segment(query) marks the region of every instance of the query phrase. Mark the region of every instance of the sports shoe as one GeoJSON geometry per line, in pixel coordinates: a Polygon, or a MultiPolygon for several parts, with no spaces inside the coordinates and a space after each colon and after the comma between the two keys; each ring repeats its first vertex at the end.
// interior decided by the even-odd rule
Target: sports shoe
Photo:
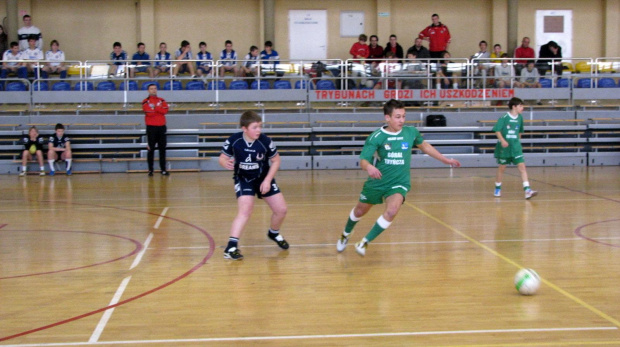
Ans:
{"type": "Polygon", "coordinates": [[[66,174],[67,176],[71,176],[72,175],[72,171],[73,170],[70,169],[66,170],[66,174]]]}
{"type": "Polygon", "coordinates": [[[26,171],[21,171],[19,174],[20,177],[22,177],[26,176],[26,171]]]}
{"type": "Polygon", "coordinates": [[[169,172],[165,170],[163,170],[162,172],[161,170],[161,175],[164,176],[168,176],[169,174],[169,172]]]}
{"type": "Polygon", "coordinates": [[[499,188],[495,188],[494,195],[496,197],[501,197],[501,189],[499,188]]]}
{"type": "Polygon", "coordinates": [[[359,255],[364,256],[365,256],[366,251],[368,243],[366,242],[361,241],[357,243],[356,242],[355,247],[356,251],[359,255]]]}
{"type": "Polygon", "coordinates": [[[46,174],[44,170],[41,170],[39,175],[41,176],[45,176],[46,174]]]}
{"type": "Polygon", "coordinates": [[[55,174],[55,171],[51,170],[53,171],[50,171],[49,175],[52,176],[56,175],[55,174]]]}
{"type": "Polygon", "coordinates": [[[276,235],[277,236],[273,236],[273,234],[268,231],[268,232],[267,236],[272,240],[277,243],[277,244],[280,248],[285,249],[285,250],[289,248],[289,244],[287,242],[279,233],[274,235],[276,235]]]}
{"type": "Polygon", "coordinates": [[[148,176],[153,176],[153,171],[148,171],[148,176]]]}
{"type": "Polygon", "coordinates": [[[225,259],[238,260],[242,260],[243,258],[243,256],[236,247],[232,247],[229,249],[224,251],[224,257],[225,259]]]}
{"type": "Polygon", "coordinates": [[[343,233],[337,242],[337,251],[340,252],[344,251],[347,245],[349,238],[350,237],[352,233],[351,233],[347,236],[346,237],[343,233]]]}
{"type": "Polygon", "coordinates": [[[530,189],[529,189],[525,191],[525,199],[529,199],[537,195],[538,192],[530,189]]]}

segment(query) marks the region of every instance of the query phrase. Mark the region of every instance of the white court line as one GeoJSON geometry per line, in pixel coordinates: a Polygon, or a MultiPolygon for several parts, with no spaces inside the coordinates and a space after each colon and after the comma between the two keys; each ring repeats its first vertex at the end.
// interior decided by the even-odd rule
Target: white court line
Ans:
{"type": "Polygon", "coordinates": [[[150,233],[143,245],[143,247],[134,260],[134,261],[131,266],[130,269],[131,270],[137,266],[140,262],[150,243],[153,237],[153,235],[154,234],[150,233]]]}
{"type": "Polygon", "coordinates": [[[385,333],[347,334],[313,335],[266,336],[242,337],[202,338],[183,339],[153,340],[138,340],[116,341],[94,342],[53,343],[33,344],[7,345],[1,345],[4,347],[8,346],[13,347],[39,347],[62,346],[104,345],[141,344],[163,344],[176,345],[182,343],[201,342],[250,341],[299,340],[322,339],[347,338],[385,337],[406,336],[421,336],[444,335],[488,334],[509,333],[529,333],[552,332],[583,331],[617,330],[619,327],[575,327],[571,328],[551,328],[529,329],[466,330],[456,331],[431,331],[409,332],[385,333]]]}
{"type": "MultiPolygon", "coordinates": [[[[103,315],[101,319],[90,338],[88,343],[96,343],[104,329],[114,310],[114,308],[109,308],[111,309],[106,310],[103,315]]],[[[109,305],[114,305],[118,303],[132,276],[127,276],[121,283],[115,294],[112,299],[109,305]]]]}
{"type": "Polygon", "coordinates": [[[169,208],[170,207],[165,207],[164,209],[157,220],[154,226],[154,229],[158,229],[161,223],[169,208]]]}

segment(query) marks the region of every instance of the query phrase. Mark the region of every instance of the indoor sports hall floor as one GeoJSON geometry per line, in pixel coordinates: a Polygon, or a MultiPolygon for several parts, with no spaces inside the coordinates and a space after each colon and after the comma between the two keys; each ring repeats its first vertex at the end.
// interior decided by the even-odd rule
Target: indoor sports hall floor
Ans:
{"type": "MultiPolygon", "coordinates": [[[[2,175],[0,183],[0,345],[35,346],[125,345],[190,346],[563,346],[620,345],[620,166],[528,168],[531,184],[540,194],[526,202],[516,168],[508,168],[502,198],[493,198],[494,168],[412,169],[412,190],[393,225],[369,246],[366,257],[357,256],[352,245],[339,255],[334,246],[365,179],[363,171],[282,171],[277,178],[290,208],[282,232],[292,246],[284,252],[266,237],[270,211],[260,200],[239,244],[246,259],[236,262],[223,259],[222,253],[236,209],[230,172],[174,173],[168,177],[131,174],[28,176],[2,175]],[[536,296],[520,296],[513,287],[513,277],[520,267],[534,268],[544,280],[536,296]]],[[[377,206],[357,226],[352,243],[364,236],[383,209],[377,206]]]]}

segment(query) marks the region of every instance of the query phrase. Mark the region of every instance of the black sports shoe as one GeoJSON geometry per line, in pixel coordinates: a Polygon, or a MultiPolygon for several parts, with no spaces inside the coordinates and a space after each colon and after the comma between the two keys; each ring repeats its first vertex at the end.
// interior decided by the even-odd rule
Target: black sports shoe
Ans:
{"type": "Polygon", "coordinates": [[[243,256],[236,247],[232,247],[229,249],[224,251],[224,257],[225,259],[238,260],[242,260],[243,258],[243,256]]]}
{"type": "Polygon", "coordinates": [[[148,171],[148,176],[153,176],[153,171],[148,171]]]}
{"type": "Polygon", "coordinates": [[[289,248],[289,245],[285,239],[278,233],[279,234],[274,234],[268,231],[268,237],[275,242],[276,242],[279,247],[286,250],[287,249],[289,248]]]}
{"type": "Polygon", "coordinates": [[[162,172],[161,170],[161,175],[164,176],[168,176],[169,174],[169,172],[164,170],[162,172]]]}

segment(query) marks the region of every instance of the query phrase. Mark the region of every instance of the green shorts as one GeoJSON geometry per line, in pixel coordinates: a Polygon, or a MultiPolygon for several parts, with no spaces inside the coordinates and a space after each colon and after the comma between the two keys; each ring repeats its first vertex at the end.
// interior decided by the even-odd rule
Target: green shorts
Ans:
{"type": "Polygon", "coordinates": [[[407,188],[403,186],[396,186],[386,189],[377,189],[369,187],[365,184],[360,194],[359,202],[375,205],[384,203],[385,199],[390,196],[396,194],[401,194],[405,199],[408,192],[407,188]]]}
{"type": "Polygon", "coordinates": [[[524,157],[525,156],[521,155],[517,157],[501,158],[496,158],[497,164],[502,165],[516,165],[522,163],[524,163],[524,157]]]}

